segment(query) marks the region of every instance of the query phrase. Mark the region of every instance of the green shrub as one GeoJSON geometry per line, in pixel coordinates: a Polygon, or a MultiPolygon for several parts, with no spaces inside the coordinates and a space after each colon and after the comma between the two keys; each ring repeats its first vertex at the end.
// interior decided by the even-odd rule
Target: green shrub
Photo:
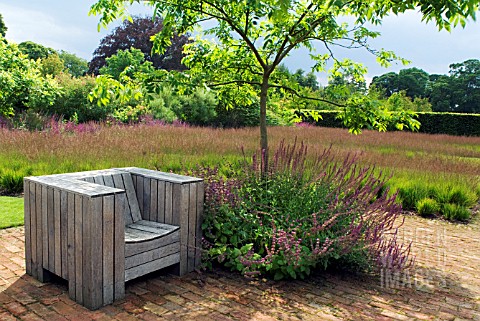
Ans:
{"type": "Polygon", "coordinates": [[[375,176],[372,169],[359,169],[355,164],[355,158],[348,157],[342,164],[334,164],[328,151],[311,162],[306,159],[306,146],[286,146],[282,143],[275,153],[270,156],[267,173],[262,174],[260,170],[264,165],[265,158],[257,153],[250,162],[246,162],[242,170],[231,178],[226,178],[215,169],[204,169],[193,174],[205,177],[205,217],[202,227],[204,233],[208,262],[217,261],[229,268],[249,276],[268,275],[275,279],[307,277],[313,269],[335,267],[353,270],[368,270],[376,267],[403,269],[411,263],[408,257],[409,249],[398,244],[394,238],[391,243],[382,236],[391,233],[395,234],[393,223],[402,209],[395,202],[395,197],[388,197],[388,191],[379,194],[385,183],[375,176]]]}
{"type": "Polygon", "coordinates": [[[425,198],[418,201],[417,200],[416,207],[417,211],[420,216],[425,217],[429,217],[434,216],[439,213],[440,209],[440,205],[438,204],[436,200],[429,198],[425,198]]]}
{"type": "Polygon", "coordinates": [[[469,220],[471,216],[471,212],[466,208],[463,206],[455,204],[443,204],[442,209],[442,215],[443,215],[445,219],[453,221],[457,220],[461,221],[465,221],[469,220]]]}

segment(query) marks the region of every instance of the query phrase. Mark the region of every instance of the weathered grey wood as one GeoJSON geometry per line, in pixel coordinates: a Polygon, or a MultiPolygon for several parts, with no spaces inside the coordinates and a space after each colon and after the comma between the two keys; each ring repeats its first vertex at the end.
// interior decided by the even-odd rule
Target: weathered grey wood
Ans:
{"type": "Polygon", "coordinates": [[[114,231],[115,209],[114,198],[115,196],[103,196],[103,216],[102,220],[103,228],[103,248],[102,246],[103,254],[102,253],[103,261],[103,304],[109,304],[114,302],[114,273],[115,269],[114,264],[114,253],[115,249],[114,244],[114,231]]]}
{"type": "Polygon", "coordinates": [[[30,193],[30,183],[28,180],[24,180],[24,213],[25,235],[25,250],[26,272],[27,274],[32,275],[32,241],[31,237],[32,229],[32,216],[30,210],[30,206],[31,198],[29,197],[30,193]]]}
{"type": "Polygon", "coordinates": [[[197,211],[197,183],[188,184],[189,188],[189,194],[185,202],[188,202],[188,209],[186,215],[188,221],[187,238],[187,271],[193,271],[195,268],[195,260],[196,238],[196,227],[197,219],[196,221],[197,211]]]}
{"type": "Polygon", "coordinates": [[[125,233],[125,218],[124,214],[127,201],[126,200],[126,193],[120,194],[115,194],[115,206],[114,229],[114,269],[115,267],[114,276],[114,299],[117,300],[122,299],[125,295],[125,239],[124,241],[125,233]]]}
{"type": "MultiPolygon", "coordinates": [[[[42,250],[43,258],[42,265],[42,269],[44,268],[48,269],[49,249],[49,230],[48,226],[49,222],[48,223],[47,190],[47,186],[41,186],[41,207],[42,205],[41,214],[42,218],[41,220],[42,224],[42,228],[40,229],[42,237],[42,244],[43,242],[42,250]]],[[[43,274],[43,269],[40,273],[43,274]]]]}
{"type": "Polygon", "coordinates": [[[83,304],[83,262],[84,258],[83,243],[83,197],[80,195],[75,195],[75,224],[74,222],[75,230],[75,250],[74,254],[75,260],[75,301],[80,304],[83,304]]]}
{"type": "Polygon", "coordinates": [[[202,181],[202,179],[181,175],[170,173],[161,172],[153,170],[146,169],[133,167],[128,167],[124,168],[118,168],[118,170],[125,171],[129,172],[137,176],[142,176],[147,177],[154,178],[158,180],[163,181],[179,184],[191,183],[198,182],[202,181]]]}
{"type": "Polygon", "coordinates": [[[188,202],[189,188],[189,184],[180,185],[175,183],[174,188],[174,217],[173,224],[177,224],[181,226],[180,233],[180,242],[181,246],[180,255],[180,269],[179,271],[180,275],[185,275],[188,271],[188,213],[189,206],[188,202]]]}
{"type": "Polygon", "coordinates": [[[157,200],[157,204],[158,202],[157,209],[157,217],[156,222],[166,223],[165,218],[165,208],[166,200],[165,196],[166,190],[166,182],[164,181],[160,181],[158,182],[157,195],[158,193],[157,200]]]}
{"type": "Polygon", "coordinates": [[[47,214],[48,226],[46,230],[44,230],[48,236],[48,263],[45,268],[50,271],[55,272],[55,232],[54,209],[54,191],[51,187],[47,187],[47,214]]]}
{"type": "Polygon", "coordinates": [[[68,227],[68,194],[64,191],[60,191],[60,219],[61,241],[60,259],[61,261],[61,277],[68,280],[68,227]]]}
{"type": "Polygon", "coordinates": [[[103,265],[102,250],[103,246],[102,229],[102,221],[103,197],[95,197],[93,198],[84,198],[83,216],[84,226],[84,258],[85,256],[83,277],[84,287],[84,305],[90,309],[96,309],[103,306],[103,290],[102,269],[103,265]]]}
{"type": "Polygon", "coordinates": [[[62,276],[61,248],[61,227],[60,206],[61,202],[60,195],[60,190],[56,189],[53,192],[53,216],[55,229],[54,232],[54,241],[55,239],[54,248],[54,268],[53,272],[57,275],[62,276]]]}
{"type": "Polygon", "coordinates": [[[94,176],[93,178],[93,182],[96,184],[103,185],[107,185],[104,182],[103,176],[101,175],[97,175],[99,176],[94,176]]]}
{"type": "Polygon", "coordinates": [[[133,224],[126,227],[125,232],[125,243],[139,243],[147,241],[158,238],[164,237],[174,232],[180,228],[172,229],[163,229],[156,227],[141,225],[133,224]]]}
{"type": "Polygon", "coordinates": [[[180,246],[179,241],[150,251],[140,253],[126,258],[125,263],[125,269],[129,269],[161,258],[180,252],[180,246]]]}
{"type": "Polygon", "coordinates": [[[195,267],[199,267],[201,265],[202,249],[202,228],[203,220],[204,198],[205,193],[204,188],[204,181],[197,183],[197,197],[196,199],[197,203],[195,233],[195,242],[196,246],[195,251],[195,267]]]}
{"type": "Polygon", "coordinates": [[[137,197],[138,203],[140,210],[141,217],[144,218],[143,201],[144,196],[143,191],[144,184],[143,183],[143,177],[141,176],[137,176],[136,178],[136,182],[135,189],[137,197]]]}
{"type": "Polygon", "coordinates": [[[177,253],[165,257],[142,265],[140,265],[125,271],[125,281],[128,281],[138,277],[169,266],[179,262],[181,256],[177,253]]]}
{"type": "Polygon", "coordinates": [[[173,184],[169,182],[166,182],[165,189],[165,218],[164,223],[169,224],[173,224],[173,184]]]}
{"type": "Polygon", "coordinates": [[[179,242],[180,238],[179,230],[169,234],[161,238],[158,238],[138,243],[125,243],[125,257],[129,257],[137,254],[155,249],[172,243],[179,242]]]}
{"type": "Polygon", "coordinates": [[[151,179],[150,182],[150,213],[149,220],[152,221],[158,221],[158,183],[156,179],[151,179]]]}
{"type": "Polygon", "coordinates": [[[170,231],[174,231],[179,229],[179,226],[171,225],[163,223],[152,221],[145,220],[141,220],[131,225],[133,227],[145,226],[154,228],[159,229],[170,231]]]}
{"type": "Polygon", "coordinates": [[[150,180],[149,178],[144,177],[143,180],[143,187],[142,194],[143,204],[142,208],[143,208],[142,218],[148,220],[150,220],[151,215],[150,210],[151,197],[150,180]]]}
{"type": "Polygon", "coordinates": [[[46,280],[52,272],[66,279],[69,284],[69,297],[92,310],[125,297],[125,281],[167,266],[178,263],[179,274],[184,274],[194,269],[200,262],[200,226],[203,207],[203,183],[201,179],[134,168],[132,172],[116,169],[26,178],[30,185],[24,189],[29,200],[26,204],[26,242],[26,260],[31,262],[31,274],[41,281],[46,280]],[[30,258],[27,251],[30,246],[30,258]]]}
{"type": "Polygon", "coordinates": [[[44,227],[43,224],[43,215],[42,211],[43,207],[42,200],[42,187],[40,184],[36,184],[35,190],[35,194],[36,220],[36,253],[35,276],[39,281],[43,282],[43,234],[42,232],[44,227]]]}
{"type": "Polygon", "coordinates": [[[135,193],[135,189],[131,175],[127,173],[123,173],[122,176],[123,181],[125,188],[127,199],[128,204],[131,212],[132,220],[134,222],[141,220],[141,212],[139,206],[139,202],[137,198],[135,193]]]}
{"type": "Polygon", "coordinates": [[[75,261],[76,243],[75,234],[76,230],[76,226],[75,224],[77,220],[75,218],[76,211],[75,200],[75,194],[69,192],[67,195],[67,234],[67,243],[68,241],[67,252],[68,284],[69,296],[72,300],[76,300],[76,259],[75,261]]]}
{"type": "Polygon", "coordinates": [[[114,188],[115,187],[113,179],[113,176],[111,175],[107,175],[103,176],[104,181],[104,185],[110,187],[114,188]]]}

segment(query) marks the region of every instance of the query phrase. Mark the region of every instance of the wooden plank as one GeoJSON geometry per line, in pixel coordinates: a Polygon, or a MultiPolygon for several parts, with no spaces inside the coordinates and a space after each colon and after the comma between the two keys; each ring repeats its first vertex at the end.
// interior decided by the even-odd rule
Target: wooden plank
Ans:
{"type": "Polygon", "coordinates": [[[47,212],[48,226],[44,233],[48,233],[48,267],[47,269],[51,272],[55,273],[55,231],[54,208],[54,191],[52,187],[47,187],[47,212]]]}
{"type": "Polygon", "coordinates": [[[204,183],[203,181],[196,184],[197,186],[197,207],[196,214],[195,241],[196,245],[195,254],[195,267],[199,267],[201,265],[202,249],[202,243],[201,243],[203,235],[202,232],[203,217],[204,205],[204,193],[205,195],[204,187],[204,183]]]}
{"type": "Polygon", "coordinates": [[[178,230],[164,237],[155,239],[149,241],[138,243],[125,243],[125,257],[129,257],[133,255],[152,250],[156,248],[162,247],[169,244],[175,243],[180,241],[180,234],[178,230]]]}
{"type": "Polygon", "coordinates": [[[93,177],[85,177],[83,180],[90,183],[94,183],[95,182],[93,177]]]}
{"type": "Polygon", "coordinates": [[[103,176],[99,175],[98,176],[94,176],[93,179],[94,183],[101,185],[105,185],[104,182],[103,176]]]}
{"type": "Polygon", "coordinates": [[[192,272],[195,268],[195,261],[196,239],[196,228],[197,218],[196,220],[197,212],[197,184],[193,183],[192,184],[188,184],[189,188],[188,203],[187,217],[188,221],[188,227],[187,254],[187,272],[192,272]]]}
{"type": "Polygon", "coordinates": [[[106,175],[103,177],[104,181],[104,185],[110,187],[114,188],[115,187],[113,179],[113,176],[111,175],[106,175]]]}
{"type": "Polygon", "coordinates": [[[150,213],[149,220],[152,221],[158,221],[158,200],[157,202],[158,196],[158,181],[155,179],[151,179],[150,182],[150,213]]]}
{"type": "Polygon", "coordinates": [[[156,228],[166,230],[171,231],[179,229],[179,226],[171,225],[158,222],[143,220],[137,222],[136,223],[131,225],[132,226],[137,226],[142,225],[156,228]]]}
{"type": "Polygon", "coordinates": [[[166,182],[165,187],[165,205],[164,203],[165,209],[165,218],[164,223],[169,224],[173,224],[173,184],[169,182],[166,182]]]}
{"type": "MultiPolygon", "coordinates": [[[[124,193],[124,197],[126,197],[126,203],[125,203],[123,208],[124,212],[124,216],[125,224],[129,224],[133,223],[133,218],[131,214],[131,209],[128,200],[128,195],[124,193]]],[[[112,177],[114,182],[115,188],[121,189],[125,191],[126,193],[126,189],[124,184],[124,180],[121,174],[117,174],[119,175],[113,175],[112,177]]],[[[132,197],[132,193],[130,190],[130,197],[132,197]]]]}
{"type": "Polygon", "coordinates": [[[102,250],[103,246],[103,226],[102,222],[103,202],[103,197],[96,197],[92,198],[85,198],[83,211],[84,219],[84,223],[88,231],[84,231],[84,255],[84,265],[85,269],[84,271],[83,280],[86,285],[84,288],[84,302],[85,306],[91,309],[96,309],[103,306],[103,282],[102,278],[103,266],[102,250]]]}
{"type": "Polygon", "coordinates": [[[177,241],[177,243],[173,243],[150,251],[145,252],[126,258],[125,263],[125,269],[129,269],[149,262],[154,261],[167,256],[180,252],[180,245],[177,241]]]}
{"type": "Polygon", "coordinates": [[[115,206],[114,229],[114,269],[115,267],[114,276],[114,299],[117,300],[122,299],[125,295],[125,240],[124,242],[125,234],[125,219],[124,215],[126,204],[126,193],[120,194],[115,194],[115,206]]]}
{"type": "MultiPolygon", "coordinates": [[[[42,245],[43,243],[42,250],[43,257],[42,264],[42,268],[48,269],[49,249],[49,234],[48,230],[49,230],[48,226],[49,222],[48,223],[47,191],[47,187],[43,185],[41,187],[41,196],[40,200],[41,208],[41,217],[42,227],[39,232],[42,236],[42,245]]],[[[39,271],[43,276],[43,270],[39,271]]]]}
{"type": "Polygon", "coordinates": [[[142,214],[142,218],[149,220],[151,215],[150,211],[151,197],[151,188],[150,179],[148,178],[143,178],[143,184],[142,197],[143,207],[142,205],[143,210],[142,214]]]}
{"type": "Polygon", "coordinates": [[[129,269],[125,271],[125,281],[131,280],[135,278],[163,268],[179,262],[180,256],[178,253],[176,253],[166,257],[129,269]]]}
{"type": "Polygon", "coordinates": [[[180,185],[176,184],[174,186],[174,209],[173,213],[174,217],[173,224],[176,225],[180,225],[180,242],[181,246],[180,255],[180,275],[185,275],[188,271],[188,215],[188,210],[189,206],[188,202],[189,190],[189,184],[180,185]]]}
{"type": "Polygon", "coordinates": [[[37,211],[36,198],[36,183],[29,181],[29,195],[28,197],[30,205],[31,221],[31,271],[31,275],[35,277],[37,276],[36,270],[36,266],[38,262],[37,257],[37,214],[36,209],[37,211]]]}
{"type": "Polygon", "coordinates": [[[31,237],[32,229],[31,225],[32,217],[30,210],[30,201],[31,203],[30,194],[30,182],[24,179],[24,213],[25,235],[25,251],[26,273],[32,276],[32,241],[31,237]]]}
{"type": "Polygon", "coordinates": [[[83,304],[83,261],[84,257],[83,242],[84,235],[83,234],[83,197],[79,195],[75,195],[75,224],[74,222],[75,230],[75,249],[74,253],[75,259],[75,301],[80,304],[83,304]]]}
{"type": "Polygon", "coordinates": [[[157,217],[156,221],[161,223],[165,223],[165,204],[166,198],[165,200],[166,186],[166,182],[164,181],[158,181],[157,194],[157,217]]]}
{"type": "Polygon", "coordinates": [[[36,184],[35,191],[36,222],[36,270],[35,277],[42,282],[43,280],[43,240],[44,238],[42,233],[43,229],[42,192],[42,187],[40,184],[36,184]]]}
{"type": "Polygon", "coordinates": [[[61,276],[62,274],[61,248],[61,220],[60,207],[61,203],[60,194],[60,190],[56,188],[53,192],[53,208],[54,224],[55,228],[54,232],[54,237],[55,241],[54,246],[54,271],[53,271],[56,275],[61,276]]]}
{"type": "Polygon", "coordinates": [[[68,280],[68,231],[69,227],[68,226],[68,194],[64,191],[60,191],[60,218],[61,240],[61,253],[60,257],[61,263],[61,277],[68,280]]]}
{"type": "Polygon", "coordinates": [[[171,173],[167,173],[158,171],[141,168],[131,167],[121,168],[117,170],[127,171],[131,173],[136,176],[140,176],[154,178],[160,180],[166,181],[177,184],[182,184],[198,182],[202,180],[198,178],[171,173]]]}
{"type": "MultiPolygon", "coordinates": [[[[82,219],[83,229],[82,233],[83,241],[83,248],[82,255],[83,259],[82,270],[82,277],[83,299],[83,305],[91,310],[94,305],[93,296],[93,286],[94,288],[93,279],[92,263],[93,259],[92,250],[94,246],[93,237],[92,225],[93,225],[92,221],[94,221],[92,213],[92,199],[87,197],[83,197],[82,200],[83,203],[82,208],[82,219]]],[[[99,265],[98,268],[103,265],[99,265]]]]}
{"type": "Polygon", "coordinates": [[[142,176],[137,176],[136,179],[135,192],[136,190],[137,199],[140,211],[141,217],[141,218],[145,218],[144,214],[143,203],[143,199],[144,195],[143,190],[144,185],[143,182],[144,180],[142,176]]]}
{"type": "Polygon", "coordinates": [[[76,241],[75,237],[76,231],[76,210],[75,195],[72,193],[67,193],[67,244],[67,265],[68,273],[67,273],[69,296],[71,299],[76,301],[76,262],[75,258],[76,246],[76,241]]]}
{"type": "Polygon", "coordinates": [[[114,297],[114,250],[115,252],[114,243],[114,218],[115,214],[114,212],[115,200],[113,195],[103,197],[103,248],[102,246],[103,254],[103,304],[109,304],[113,303],[114,297]]]}
{"type": "Polygon", "coordinates": [[[136,194],[135,189],[133,182],[132,177],[129,173],[125,173],[121,175],[123,176],[122,177],[125,188],[124,189],[126,192],[127,201],[131,212],[132,220],[134,222],[135,222],[142,219],[140,207],[139,209],[139,201],[137,198],[138,194],[136,194]]]}

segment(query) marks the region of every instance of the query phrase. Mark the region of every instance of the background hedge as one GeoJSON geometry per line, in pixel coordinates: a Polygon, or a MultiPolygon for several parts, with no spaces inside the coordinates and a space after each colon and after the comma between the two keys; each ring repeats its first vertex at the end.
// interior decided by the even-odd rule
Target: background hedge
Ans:
{"type": "MultiPolygon", "coordinates": [[[[418,114],[418,120],[420,121],[421,125],[419,132],[433,134],[445,134],[459,136],[480,136],[480,114],[441,113],[435,112],[422,112],[418,114]]],[[[303,121],[311,123],[316,123],[317,126],[340,128],[345,127],[337,117],[337,115],[343,111],[319,111],[323,119],[316,122],[310,117],[302,115],[303,121]]]]}

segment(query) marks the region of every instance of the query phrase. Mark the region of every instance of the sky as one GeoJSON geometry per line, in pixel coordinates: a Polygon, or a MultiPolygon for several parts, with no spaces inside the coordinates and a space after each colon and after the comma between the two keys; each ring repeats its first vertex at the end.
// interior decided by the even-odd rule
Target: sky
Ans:
{"type": "MultiPolygon", "coordinates": [[[[433,23],[421,22],[421,16],[414,11],[400,16],[393,16],[385,18],[382,25],[372,28],[381,33],[380,37],[369,42],[373,48],[391,50],[401,57],[411,61],[411,65],[405,66],[399,63],[386,69],[378,65],[372,55],[363,50],[338,51],[338,58],[348,58],[362,63],[368,68],[367,79],[392,71],[397,72],[402,69],[412,67],[420,68],[431,74],[448,74],[450,64],[464,61],[468,59],[480,59],[480,22],[469,21],[465,29],[460,27],[456,28],[450,33],[446,31],[439,31],[433,23]]],[[[101,39],[114,29],[120,22],[115,23],[109,26],[108,30],[102,29],[99,33],[97,29],[99,17],[88,16],[89,7],[96,1],[92,0],[69,1],[65,0],[0,0],[0,12],[8,29],[5,37],[10,41],[18,43],[25,41],[32,41],[59,50],[65,50],[85,59],[90,60],[101,39]]],[[[307,52],[301,50],[293,53],[285,62],[288,68],[293,71],[300,68],[308,71],[312,65],[307,52]]],[[[131,14],[151,14],[152,9],[137,5],[131,9],[131,14]]],[[[318,75],[323,84],[325,76],[318,75]]]]}

